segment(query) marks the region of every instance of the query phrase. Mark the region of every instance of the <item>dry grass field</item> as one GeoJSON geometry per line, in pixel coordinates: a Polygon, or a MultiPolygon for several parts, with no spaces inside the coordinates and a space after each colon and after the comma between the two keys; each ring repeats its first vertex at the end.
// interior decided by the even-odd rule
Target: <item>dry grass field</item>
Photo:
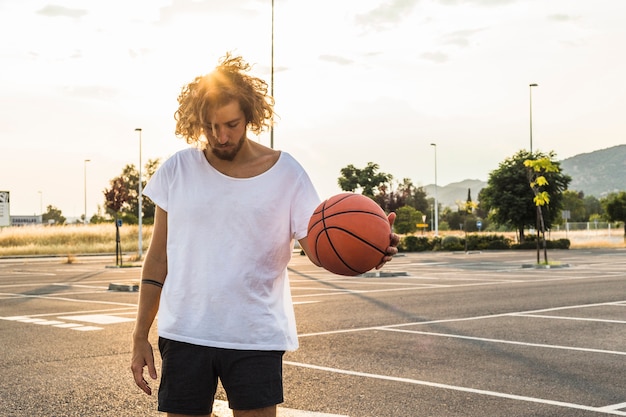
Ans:
{"type": "MultiPolygon", "coordinates": [[[[116,249],[116,232],[114,224],[101,224],[97,225],[37,226],[0,228],[0,257],[15,256],[30,256],[43,255],[66,256],[70,257],[83,254],[114,254],[116,249]]],[[[547,238],[552,239],[568,238],[571,242],[571,249],[594,248],[626,248],[623,229],[586,231],[552,232],[547,238]]],[[[122,252],[128,256],[137,253],[138,243],[138,225],[125,225],[120,228],[120,242],[122,252]]],[[[144,225],[142,229],[143,252],[147,251],[152,231],[152,226],[144,225]]],[[[462,233],[458,232],[440,232],[440,235],[454,234],[462,237],[462,233]]],[[[511,233],[509,237],[515,241],[515,234],[511,233]]]]}
{"type": "MultiPolygon", "coordinates": [[[[69,257],[82,254],[114,254],[116,250],[116,231],[114,223],[93,225],[37,226],[0,228],[0,257],[5,256],[60,255],[69,257]]],[[[128,253],[137,252],[138,246],[138,225],[123,225],[120,229],[120,242],[122,253],[128,253]]],[[[142,246],[145,252],[150,241],[152,226],[143,225],[142,230],[142,246]]]]}

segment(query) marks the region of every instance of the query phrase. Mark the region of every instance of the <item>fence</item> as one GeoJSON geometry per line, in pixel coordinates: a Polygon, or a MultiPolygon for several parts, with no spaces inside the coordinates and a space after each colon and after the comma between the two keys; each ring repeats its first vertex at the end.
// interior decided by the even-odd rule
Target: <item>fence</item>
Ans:
{"type": "Polygon", "coordinates": [[[563,225],[554,225],[552,229],[547,234],[548,239],[556,239],[565,238],[570,240],[574,246],[591,242],[596,242],[600,243],[604,242],[608,244],[622,244],[625,242],[624,237],[624,227],[622,223],[592,222],[569,222],[563,225]]]}

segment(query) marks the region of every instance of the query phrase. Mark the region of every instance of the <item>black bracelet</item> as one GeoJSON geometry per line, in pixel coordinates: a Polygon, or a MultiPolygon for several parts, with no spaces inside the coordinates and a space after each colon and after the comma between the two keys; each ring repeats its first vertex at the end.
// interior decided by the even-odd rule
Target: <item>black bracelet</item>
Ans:
{"type": "Polygon", "coordinates": [[[158,287],[161,288],[163,287],[163,283],[159,282],[155,280],[147,279],[142,279],[141,282],[143,284],[150,284],[158,287]]]}

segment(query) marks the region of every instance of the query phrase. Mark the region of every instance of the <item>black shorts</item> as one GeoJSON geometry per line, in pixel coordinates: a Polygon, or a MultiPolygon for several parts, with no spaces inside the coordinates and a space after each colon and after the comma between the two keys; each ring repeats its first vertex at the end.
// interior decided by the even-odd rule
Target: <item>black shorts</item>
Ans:
{"type": "Polygon", "coordinates": [[[211,414],[219,377],[226,392],[230,409],[247,410],[269,407],[283,402],[282,363],[283,351],[257,351],[214,348],[175,341],[159,337],[159,344],[162,360],[161,380],[158,395],[158,411],[181,414],[196,415],[211,414]]]}

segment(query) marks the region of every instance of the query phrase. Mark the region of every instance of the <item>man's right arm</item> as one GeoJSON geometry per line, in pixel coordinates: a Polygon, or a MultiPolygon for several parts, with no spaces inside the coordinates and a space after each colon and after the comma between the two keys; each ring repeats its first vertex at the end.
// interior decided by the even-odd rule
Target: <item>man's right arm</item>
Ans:
{"type": "Polygon", "coordinates": [[[132,337],[132,352],[131,369],[136,383],[146,394],[150,395],[152,391],[143,375],[143,368],[147,367],[149,375],[153,380],[157,377],[152,346],[149,341],[149,332],[158,311],[161,289],[167,274],[167,253],[166,249],[167,235],[167,212],[157,206],[155,213],[155,219],[150,246],[145,258],[142,270],[142,279],[139,296],[139,302],[135,326],[132,337]]]}

